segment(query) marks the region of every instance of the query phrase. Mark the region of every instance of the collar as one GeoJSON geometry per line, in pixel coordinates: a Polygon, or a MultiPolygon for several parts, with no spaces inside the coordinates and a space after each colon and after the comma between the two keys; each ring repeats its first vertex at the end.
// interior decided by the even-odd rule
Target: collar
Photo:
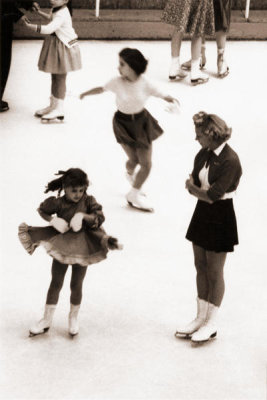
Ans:
{"type": "Polygon", "coordinates": [[[61,9],[65,8],[66,6],[66,4],[63,5],[58,7],[52,8],[52,13],[54,13],[60,10],[61,9]]]}
{"type": "Polygon", "coordinates": [[[213,151],[218,157],[219,155],[222,151],[226,144],[225,142],[223,143],[218,147],[214,150],[213,151]]]}

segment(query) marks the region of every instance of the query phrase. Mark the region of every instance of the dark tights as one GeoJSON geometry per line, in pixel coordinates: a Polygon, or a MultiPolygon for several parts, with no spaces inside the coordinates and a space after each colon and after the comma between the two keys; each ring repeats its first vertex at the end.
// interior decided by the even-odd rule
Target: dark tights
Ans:
{"type": "Polygon", "coordinates": [[[66,79],[67,75],[65,74],[51,74],[51,92],[54,97],[58,99],[64,99],[66,94],[66,79]]]}
{"type": "Polygon", "coordinates": [[[208,251],[194,244],[193,243],[193,248],[195,263],[197,274],[196,278],[198,297],[201,299],[208,301],[216,306],[220,306],[223,298],[225,289],[224,276],[224,266],[226,258],[227,253],[223,252],[216,253],[212,251],[208,251]]]}
{"type": "MultiPolygon", "coordinates": [[[[63,264],[58,261],[54,259],[52,265],[51,273],[52,277],[50,285],[48,291],[47,295],[46,304],[57,304],[59,296],[61,290],[63,285],[66,272],[68,268],[68,264],[63,264]]],[[[72,272],[70,285],[71,291],[70,302],[74,305],[80,305],[82,298],[82,289],[83,283],[87,270],[87,266],[85,267],[75,263],[72,267],[72,272]]]]}

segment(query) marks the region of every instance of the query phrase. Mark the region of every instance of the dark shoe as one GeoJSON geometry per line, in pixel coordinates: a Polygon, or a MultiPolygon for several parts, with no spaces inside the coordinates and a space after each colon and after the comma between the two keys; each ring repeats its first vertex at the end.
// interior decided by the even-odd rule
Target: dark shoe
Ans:
{"type": "Polygon", "coordinates": [[[1,100],[1,103],[0,112],[4,112],[9,110],[9,107],[7,102],[1,100]]]}

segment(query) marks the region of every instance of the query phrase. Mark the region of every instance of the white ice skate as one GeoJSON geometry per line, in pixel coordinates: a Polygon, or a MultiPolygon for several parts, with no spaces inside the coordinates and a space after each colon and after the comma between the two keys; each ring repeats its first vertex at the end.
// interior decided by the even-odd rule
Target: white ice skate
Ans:
{"type": "Polygon", "coordinates": [[[46,114],[41,118],[41,122],[43,123],[58,122],[63,122],[64,120],[64,110],[63,106],[64,104],[64,100],[55,98],[55,106],[52,110],[52,111],[47,114],[46,114]]]}
{"type": "Polygon", "coordinates": [[[71,304],[71,306],[69,316],[69,335],[72,337],[76,336],[79,332],[78,316],[79,308],[80,310],[80,305],[75,305],[71,304]]]}
{"type": "Polygon", "coordinates": [[[184,79],[187,75],[187,73],[181,68],[180,64],[177,60],[173,59],[172,60],[171,65],[169,71],[169,79],[172,80],[177,79],[175,78],[184,79]]]}
{"type": "Polygon", "coordinates": [[[32,327],[30,328],[29,335],[30,337],[45,333],[48,331],[52,323],[53,316],[56,308],[56,305],[54,305],[46,304],[44,313],[44,317],[36,324],[32,327]]]}
{"type": "Polygon", "coordinates": [[[219,307],[216,306],[210,303],[208,305],[208,309],[206,321],[203,326],[192,335],[191,340],[192,342],[196,343],[200,343],[205,342],[217,336],[217,332],[216,319],[219,307]]]}
{"type": "Polygon", "coordinates": [[[219,78],[223,78],[227,76],[229,73],[229,67],[228,67],[226,62],[224,58],[224,54],[223,51],[219,51],[218,54],[217,62],[217,66],[218,74],[217,74],[219,78]]]}
{"type": "Polygon", "coordinates": [[[50,113],[54,108],[56,106],[55,99],[51,94],[50,101],[50,105],[45,108],[41,109],[36,111],[34,115],[35,116],[39,118],[41,118],[46,114],[50,113]]]}
{"type": "Polygon", "coordinates": [[[191,337],[193,333],[197,331],[205,323],[208,309],[208,302],[204,300],[197,298],[197,315],[195,319],[188,324],[183,326],[178,327],[176,333],[175,332],[175,337],[179,338],[180,337],[187,337],[187,338],[191,337]]]}
{"type": "Polygon", "coordinates": [[[154,210],[152,206],[149,203],[145,196],[141,194],[141,193],[140,189],[138,189],[132,188],[130,192],[128,193],[126,197],[127,201],[130,206],[139,210],[149,212],[153,212],[154,210]]]}

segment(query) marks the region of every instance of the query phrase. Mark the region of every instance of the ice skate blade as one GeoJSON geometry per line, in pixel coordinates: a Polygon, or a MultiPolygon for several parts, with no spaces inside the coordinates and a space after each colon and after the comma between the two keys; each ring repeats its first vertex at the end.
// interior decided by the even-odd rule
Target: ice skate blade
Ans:
{"type": "Polygon", "coordinates": [[[210,78],[204,78],[206,79],[202,78],[198,78],[196,79],[191,79],[191,84],[194,86],[201,84],[207,83],[209,79],[210,78]]]}
{"type": "Polygon", "coordinates": [[[194,333],[189,334],[177,332],[174,334],[175,338],[180,339],[191,339],[191,338],[193,334],[194,333]]]}
{"type": "Polygon", "coordinates": [[[213,332],[215,333],[211,334],[209,338],[202,340],[195,340],[191,339],[192,343],[197,344],[199,344],[207,342],[212,339],[215,339],[217,335],[217,332],[213,332]]]}
{"type": "Polygon", "coordinates": [[[227,67],[227,70],[223,73],[218,73],[218,78],[222,79],[229,75],[230,71],[229,72],[229,67],[227,67]]]}
{"type": "Polygon", "coordinates": [[[50,328],[49,326],[48,328],[44,328],[44,330],[42,332],[36,333],[29,331],[29,337],[32,337],[46,333],[50,328]]]}
{"type": "Polygon", "coordinates": [[[50,119],[48,118],[42,117],[41,119],[41,123],[63,123],[64,121],[64,116],[58,116],[58,117],[50,119]]]}
{"type": "Polygon", "coordinates": [[[178,75],[174,75],[176,76],[169,76],[169,80],[172,80],[173,81],[177,79],[177,80],[181,80],[185,78],[186,78],[186,74],[185,76],[178,75]]]}
{"type": "Polygon", "coordinates": [[[73,333],[69,332],[69,336],[73,339],[78,335],[78,331],[77,333],[73,333]]]}
{"type": "Polygon", "coordinates": [[[133,208],[144,212],[148,212],[153,213],[154,211],[154,209],[152,208],[145,208],[139,207],[133,204],[133,203],[128,200],[127,201],[129,206],[133,208]]]}

